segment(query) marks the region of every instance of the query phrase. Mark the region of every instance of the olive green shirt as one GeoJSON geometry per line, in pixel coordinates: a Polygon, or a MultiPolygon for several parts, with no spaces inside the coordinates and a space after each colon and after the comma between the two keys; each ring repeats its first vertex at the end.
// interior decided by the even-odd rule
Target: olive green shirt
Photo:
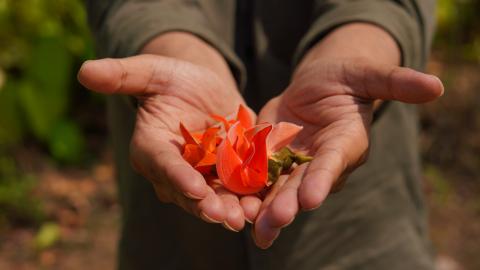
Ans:
{"type": "MultiPolygon", "coordinates": [[[[240,233],[229,232],[217,225],[207,224],[185,213],[176,206],[159,203],[149,182],[133,172],[128,161],[128,147],[135,120],[135,110],[125,97],[109,97],[108,107],[119,182],[119,194],[123,212],[122,237],[119,248],[119,269],[399,269],[434,269],[426,227],[417,144],[417,123],[415,107],[391,101],[372,127],[370,156],[368,162],[354,172],[341,192],[330,196],[319,209],[299,215],[293,224],[286,228],[271,248],[263,251],[255,247],[247,229],[240,233]]],[[[421,70],[425,65],[432,36],[434,1],[426,0],[327,0],[323,1],[303,0],[245,0],[241,1],[223,0],[130,0],[89,0],[87,4],[90,24],[95,37],[99,57],[123,57],[137,54],[148,41],[160,34],[170,31],[183,31],[192,33],[212,45],[225,57],[250,106],[258,110],[268,100],[282,91],[288,84],[292,70],[308,49],[333,29],[349,22],[366,22],[380,26],[393,36],[401,49],[403,65],[421,70]]]]}

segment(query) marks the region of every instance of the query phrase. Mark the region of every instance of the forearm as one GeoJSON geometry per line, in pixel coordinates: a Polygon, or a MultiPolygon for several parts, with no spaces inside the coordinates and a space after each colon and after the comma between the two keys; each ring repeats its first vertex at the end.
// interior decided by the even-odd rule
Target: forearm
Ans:
{"type": "MultiPolygon", "coordinates": [[[[337,28],[320,41],[308,51],[301,61],[296,70],[300,70],[304,67],[308,66],[311,62],[325,60],[344,61],[350,59],[361,59],[381,65],[401,65],[401,52],[397,44],[391,35],[381,28],[372,24],[362,23],[351,23],[337,28]]],[[[381,104],[382,100],[377,100],[373,103],[375,111],[381,104]]]]}
{"type": "Polygon", "coordinates": [[[190,62],[209,69],[218,75],[218,77],[226,83],[231,89],[236,91],[237,88],[235,80],[226,61],[218,51],[214,48],[199,38],[191,34],[184,32],[168,32],[157,37],[145,45],[141,51],[141,53],[148,54],[155,54],[190,62]]]}
{"type": "Polygon", "coordinates": [[[391,35],[381,28],[372,24],[362,23],[351,23],[337,28],[330,33],[309,50],[303,58],[297,68],[297,71],[312,61],[335,59],[363,58],[372,62],[378,62],[379,64],[400,65],[401,54],[400,49],[391,35]]]}

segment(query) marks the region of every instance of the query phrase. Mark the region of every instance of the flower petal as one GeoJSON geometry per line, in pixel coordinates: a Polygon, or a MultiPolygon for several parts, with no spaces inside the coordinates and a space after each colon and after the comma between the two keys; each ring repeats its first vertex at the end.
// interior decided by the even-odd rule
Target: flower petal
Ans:
{"type": "Polygon", "coordinates": [[[259,192],[263,187],[251,187],[247,185],[249,181],[248,177],[248,170],[242,167],[242,161],[235,151],[232,144],[228,138],[222,141],[222,142],[217,149],[217,161],[216,165],[217,173],[225,188],[235,193],[243,195],[251,194],[259,192]]]}
{"type": "Polygon", "coordinates": [[[216,136],[220,128],[214,127],[210,127],[212,128],[208,128],[202,136],[201,143],[201,144],[203,148],[206,152],[212,153],[215,151],[216,145],[216,136]]]}
{"type": "Polygon", "coordinates": [[[239,107],[236,118],[237,122],[238,120],[244,128],[247,129],[253,126],[253,124],[251,116],[247,108],[242,104],[240,104],[239,107]]]}
{"type": "Polygon", "coordinates": [[[253,138],[253,136],[261,130],[269,126],[272,126],[272,124],[268,123],[261,123],[256,125],[252,127],[251,127],[245,131],[245,136],[250,142],[253,138]]]}
{"type": "Polygon", "coordinates": [[[247,161],[243,165],[244,168],[247,168],[247,172],[249,181],[248,184],[253,187],[263,187],[266,185],[268,177],[268,165],[267,148],[266,141],[273,127],[270,125],[257,132],[254,136],[251,143],[251,155],[247,161]]]}
{"type": "Polygon", "coordinates": [[[216,154],[209,152],[204,151],[203,156],[198,162],[195,166],[195,168],[204,166],[208,166],[215,165],[216,163],[216,154]]]}
{"type": "Polygon", "coordinates": [[[198,145],[192,144],[187,144],[184,146],[184,150],[182,155],[185,160],[191,165],[195,167],[199,161],[203,158],[204,154],[204,151],[198,145]]]}
{"type": "Polygon", "coordinates": [[[286,122],[280,122],[274,125],[272,130],[267,139],[267,149],[269,154],[276,152],[282,148],[286,146],[291,143],[302,129],[304,127],[286,122]]]}
{"type": "Polygon", "coordinates": [[[238,121],[232,125],[228,133],[227,134],[228,139],[232,142],[234,150],[236,151],[239,157],[243,160],[247,157],[246,156],[248,150],[250,146],[249,142],[245,136],[245,129],[242,124],[238,121]]]}
{"type": "Polygon", "coordinates": [[[219,115],[213,114],[211,114],[210,117],[219,122],[222,122],[227,133],[230,128],[230,124],[229,121],[225,120],[227,119],[219,115]]]}
{"type": "Polygon", "coordinates": [[[184,139],[186,144],[198,144],[197,140],[194,137],[185,127],[181,122],[180,124],[180,130],[182,135],[184,139]]]}

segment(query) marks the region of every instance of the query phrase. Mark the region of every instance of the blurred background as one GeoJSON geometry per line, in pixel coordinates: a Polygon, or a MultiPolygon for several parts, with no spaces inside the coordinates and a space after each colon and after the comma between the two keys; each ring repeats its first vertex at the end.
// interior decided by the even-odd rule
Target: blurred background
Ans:
{"type": "MultiPolygon", "coordinates": [[[[0,269],[84,269],[86,264],[91,269],[113,269],[115,262],[115,249],[119,224],[119,208],[117,204],[114,177],[105,120],[105,105],[102,97],[85,90],[76,82],[76,73],[83,61],[94,57],[92,42],[86,23],[86,16],[81,0],[0,0],[0,269]]],[[[430,231],[436,248],[438,268],[442,270],[480,269],[480,105],[480,0],[439,0],[437,15],[438,25],[428,71],[439,76],[446,86],[446,94],[438,101],[421,107],[421,147],[424,166],[424,185],[430,209],[430,231]]]]}

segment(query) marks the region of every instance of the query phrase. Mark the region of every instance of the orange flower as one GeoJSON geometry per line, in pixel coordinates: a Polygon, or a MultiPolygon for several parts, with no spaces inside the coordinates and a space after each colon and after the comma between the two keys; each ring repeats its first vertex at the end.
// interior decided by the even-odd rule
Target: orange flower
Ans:
{"type": "Polygon", "coordinates": [[[257,193],[266,187],[268,179],[268,159],[270,155],[287,145],[291,142],[302,128],[302,127],[289,123],[282,122],[275,125],[267,124],[262,124],[252,127],[249,115],[244,113],[247,110],[241,106],[237,115],[237,121],[233,123],[219,119],[224,123],[227,133],[225,137],[217,149],[217,158],[216,165],[217,173],[224,186],[231,191],[243,195],[257,193]]]}
{"type": "Polygon", "coordinates": [[[196,169],[203,174],[210,174],[213,168],[216,163],[216,154],[217,134],[220,129],[215,127],[208,128],[203,134],[191,134],[180,122],[180,130],[185,141],[183,153],[183,158],[196,169]]]}
{"type": "Polygon", "coordinates": [[[202,134],[192,134],[180,123],[180,129],[185,141],[183,156],[193,167],[205,175],[212,174],[215,165],[216,172],[224,187],[235,193],[243,195],[257,193],[267,186],[269,170],[269,157],[293,141],[302,128],[294,124],[283,122],[274,125],[266,123],[254,126],[250,114],[244,106],[240,105],[237,115],[235,120],[228,120],[221,116],[211,115],[215,120],[222,122],[225,129],[223,138],[216,136],[221,128],[215,127],[210,127],[202,134]]]}

